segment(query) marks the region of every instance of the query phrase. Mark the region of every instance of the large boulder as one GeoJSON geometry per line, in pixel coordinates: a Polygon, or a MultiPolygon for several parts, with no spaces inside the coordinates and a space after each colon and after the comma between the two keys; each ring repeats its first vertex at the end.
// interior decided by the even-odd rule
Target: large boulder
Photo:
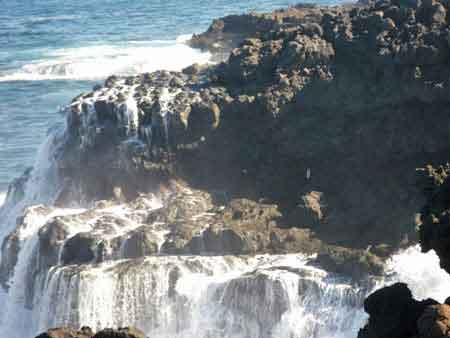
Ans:
{"type": "Polygon", "coordinates": [[[436,301],[429,299],[422,301],[413,300],[412,294],[406,284],[402,283],[396,283],[396,284],[380,289],[371,294],[364,302],[364,311],[370,315],[367,325],[359,331],[358,338],[390,338],[413,337],[417,335],[417,321],[427,307],[427,306],[438,304],[436,301]]]}

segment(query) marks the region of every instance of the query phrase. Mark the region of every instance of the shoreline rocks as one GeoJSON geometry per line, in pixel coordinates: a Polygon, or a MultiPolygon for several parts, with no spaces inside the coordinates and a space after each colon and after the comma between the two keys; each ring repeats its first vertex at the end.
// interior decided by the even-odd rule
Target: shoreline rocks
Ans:
{"type": "Polygon", "coordinates": [[[115,330],[113,329],[105,329],[98,332],[94,333],[91,328],[87,327],[83,327],[78,331],[71,328],[59,328],[51,329],[46,332],[39,335],[35,338],[148,338],[144,333],[139,330],[135,328],[120,328],[115,330]]]}
{"type": "Polygon", "coordinates": [[[378,290],[370,295],[364,302],[364,309],[370,316],[367,325],[359,331],[358,338],[368,338],[372,337],[385,338],[415,337],[424,338],[439,338],[448,337],[450,318],[450,306],[446,304],[440,304],[436,301],[432,299],[428,299],[420,301],[415,300],[412,295],[406,284],[402,283],[395,284],[378,290]]]}
{"type": "Polygon", "coordinates": [[[421,175],[419,181],[427,199],[427,203],[424,206],[420,215],[419,230],[421,248],[423,252],[427,252],[431,250],[435,251],[439,257],[441,267],[450,274],[450,261],[449,240],[447,234],[450,228],[450,224],[448,215],[450,208],[450,189],[450,181],[448,177],[450,170],[449,164],[434,167],[430,165],[420,170],[421,175]]]}
{"type": "MultiPolygon", "coordinates": [[[[204,48],[208,48],[207,36],[212,39],[219,35],[230,45],[236,45],[227,61],[208,67],[192,66],[181,72],[160,71],[124,77],[112,76],[89,93],[76,96],[67,110],[67,133],[57,155],[58,171],[64,182],[56,203],[67,208],[74,200],[86,206],[101,200],[140,209],[135,203],[142,196],[159,195],[167,206],[132,225],[132,231],[115,237],[113,229],[122,221],[105,216],[85,233],[68,234],[64,227],[48,224],[50,233],[41,233],[41,241],[55,247],[49,252],[40,252],[46,258],[38,269],[44,270],[54,264],[83,264],[158,254],[242,254],[319,251],[321,263],[336,272],[352,273],[351,263],[360,255],[367,258],[368,271],[381,271],[378,256],[386,257],[398,248],[415,242],[414,214],[425,201],[415,183],[414,169],[424,163],[439,161],[447,152],[448,94],[450,73],[446,58],[449,53],[447,3],[436,1],[414,5],[391,0],[362,5],[329,7],[302,5],[265,15],[253,14],[229,17],[215,22],[205,36],[204,48]],[[175,200],[163,197],[174,193],[173,182],[180,182],[200,201],[195,214],[188,214],[180,202],[186,195],[175,193],[175,200]],[[166,238],[158,238],[154,232],[167,231],[166,238]],[[226,32],[242,34],[240,38],[227,37],[226,32]],[[62,249],[61,263],[55,254],[62,249]]],[[[9,278],[16,260],[17,242],[13,233],[3,242],[2,274],[9,278]]],[[[75,221],[81,224],[98,215],[94,208],[75,221]]]]}
{"type": "MultiPolygon", "coordinates": [[[[425,204],[420,221],[420,242],[424,251],[435,250],[440,258],[442,267],[450,272],[449,167],[432,167],[447,160],[450,147],[448,139],[450,92],[450,53],[449,2],[444,0],[411,1],[379,0],[365,4],[331,7],[301,5],[269,14],[253,14],[226,17],[215,21],[207,32],[193,37],[189,45],[212,51],[221,62],[207,67],[191,66],[181,72],[160,71],[129,76],[112,76],[92,91],[76,97],[67,110],[67,132],[55,157],[63,186],[56,202],[57,207],[68,208],[75,201],[87,208],[77,214],[49,216],[54,209],[42,207],[42,215],[49,217],[40,231],[31,266],[26,275],[30,283],[56,265],[76,269],[86,265],[125,259],[122,266],[129,267],[143,257],[162,255],[246,255],[302,252],[319,254],[315,262],[330,271],[360,279],[369,274],[382,275],[383,259],[398,248],[417,242],[414,214],[425,204]],[[429,163],[425,197],[416,184],[415,169],[429,163]],[[114,208],[120,208],[121,217],[114,216],[114,208]]],[[[371,317],[358,338],[440,337],[448,333],[448,308],[431,300],[415,301],[405,285],[397,284],[376,292],[366,300],[365,310],[371,317]]],[[[17,262],[20,241],[13,230],[2,245],[2,284],[6,289],[17,262]]],[[[30,175],[26,174],[11,187],[11,200],[21,199],[23,186],[30,175]]],[[[26,228],[27,214],[41,211],[29,208],[17,225],[17,229],[26,228]]]]}
{"type": "MultiPolygon", "coordinates": [[[[225,195],[242,196],[255,200],[264,198],[279,206],[288,226],[310,228],[329,243],[346,246],[357,243],[359,250],[371,245],[386,244],[394,248],[407,237],[414,242],[413,214],[423,203],[423,197],[414,184],[414,169],[426,161],[437,161],[447,149],[445,125],[448,84],[448,68],[444,56],[449,53],[445,40],[446,28],[445,23],[432,21],[424,4],[416,9],[390,3],[332,9],[313,6],[299,7],[291,10],[301,16],[318,17],[306,22],[291,21],[288,28],[284,25],[260,29],[265,35],[255,38],[248,32],[226,62],[197,73],[198,80],[171,74],[150,75],[148,86],[168,86],[169,91],[177,91],[170,86],[172,76],[185,84],[179,95],[188,99],[175,99],[169,106],[169,121],[165,122],[157,116],[161,102],[156,102],[156,110],[147,112],[143,109],[143,122],[151,119],[154,123],[142,122],[137,129],[144,130],[151,125],[153,155],[141,155],[132,161],[143,162],[146,169],[126,176],[126,170],[113,175],[127,177],[126,181],[159,181],[172,176],[181,177],[191,185],[209,191],[219,191],[225,195]],[[303,196],[308,196],[313,192],[319,192],[326,207],[320,210],[320,220],[310,219],[299,205],[303,196]],[[155,169],[161,173],[145,179],[155,169]],[[162,133],[164,123],[168,126],[168,134],[162,133]],[[427,119],[428,113],[437,116],[434,120],[427,119]],[[429,52],[437,55],[422,56],[429,52]]],[[[141,77],[127,79],[125,83],[147,84],[141,77]]],[[[125,151],[137,153],[137,148],[125,151]]]]}

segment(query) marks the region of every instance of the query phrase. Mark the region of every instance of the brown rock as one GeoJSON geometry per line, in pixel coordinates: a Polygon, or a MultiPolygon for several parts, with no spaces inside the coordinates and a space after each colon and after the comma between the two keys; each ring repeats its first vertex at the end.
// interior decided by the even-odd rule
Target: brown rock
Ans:
{"type": "Polygon", "coordinates": [[[99,332],[92,337],[94,338],[147,338],[147,336],[141,331],[135,328],[129,327],[125,328],[120,328],[116,330],[110,329],[106,329],[99,332]]]}
{"type": "Polygon", "coordinates": [[[424,312],[421,316],[418,321],[418,329],[420,338],[439,338],[450,337],[450,306],[446,304],[441,304],[437,305],[433,305],[426,308],[424,312]]]}

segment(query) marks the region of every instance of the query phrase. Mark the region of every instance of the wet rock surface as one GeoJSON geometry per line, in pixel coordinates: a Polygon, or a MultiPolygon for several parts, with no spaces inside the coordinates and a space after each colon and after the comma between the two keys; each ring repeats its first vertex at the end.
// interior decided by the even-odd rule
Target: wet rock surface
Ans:
{"type": "Polygon", "coordinates": [[[449,216],[450,202],[450,183],[448,176],[450,169],[449,164],[434,167],[430,165],[421,170],[420,184],[423,188],[427,201],[421,213],[419,228],[420,240],[422,251],[427,252],[431,250],[435,251],[439,257],[441,267],[450,273],[450,262],[449,239],[448,235],[450,228],[449,216]]]}
{"type": "Polygon", "coordinates": [[[69,328],[63,328],[51,329],[46,332],[36,337],[37,338],[147,338],[147,336],[139,330],[135,328],[106,329],[98,332],[95,334],[90,327],[84,327],[79,331],[69,328]]]}
{"type": "MultiPolygon", "coordinates": [[[[425,200],[415,185],[414,169],[425,162],[438,160],[447,151],[448,91],[448,23],[446,2],[407,4],[391,1],[379,1],[370,4],[335,7],[300,6],[266,15],[253,14],[225,18],[215,22],[209,31],[193,38],[191,44],[212,49],[207,39],[222,39],[232,50],[227,61],[211,66],[194,65],[181,72],[160,71],[124,77],[112,76],[91,92],[75,97],[67,110],[67,134],[57,154],[59,173],[65,182],[56,201],[57,206],[90,205],[89,209],[77,214],[48,219],[39,236],[39,262],[32,270],[35,275],[55,265],[94,264],[110,260],[131,259],[154,255],[203,255],[281,253],[293,252],[320,253],[317,262],[334,272],[360,277],[367,271],[380,275],[382,263],[376,255],[385,257],[398,247],[414,240],[414,214],[425,200]],[[107,207],[121,209],[122,218],[107,207]],[[153,195],[162,206],[155,208],[153,195]]],[[[2,275],[6,286],[15,265],[19,241],[13,233],[3,243],[2,275]]],[[[424,249],[437,247],[428,235],[421,234],[424,249]]],[[[445,251],[448,246],[442,245],[437,251],[445,251]]]]}
{"type": "Polygon", "coordinates": [[[76,330],[71,328],[53,328],[55,329],[50,329],[46,332],[39,335],[35,338],[92,338],[93,334],[91,329],[89,328],[84,328],[79,331],[76,330]]]}
{"type": "Polygon", "coordinates": [[[283,227],[310,229],[319,238],[330,244],[361,249],[384,245],[394,250],[401,244],[416,241],[413,218],[425,201],[416,184],[415,169],[427,162],[438,163],[447,149],[449,54],[447,2],[405,4],[394,1],[381,1],[365,5],[334,7],[299,6],[277,14],[230,17],[215,22],[208,33],[192,40],[205,39],[220,36],[234,46],[227,61],[209,67],[191,66],[183,72],[159,72],[126,77],[112,77],[94,91],[75,98],[68,113],[69,138],[61,155],[61,174],[66,178],[67,188],[63,190],[58,201],[62,206],[73,200],[109,199],[130,200],[144,192],[166,188],[172,179],[183,180],[191,187],[212,193],[216,205],[224,205],[233,199],[265,200],[278,206],[283,227]],[[245,38],[230,42],[232,29],[240,30],[245,38]],[[261,34],[255,35],[242,26],[257,28],[261,34]],[[236,19],[248,24],[235,24],[236,19]]]}
{"type": "MultiPolygon", "coordinates": [[[[190,272],[203,271],[203,265],[185,257],[249,256],[260,254],[318,253],[314,263],[333,273],[360,278],[383,273],[383,258],[398,248],[417,241],[413,214],[425,204],[420,221],[419,238],[423,251],[436,250],[443,268],[450,272],[449,166],[433,167],[445,161],[448,155],[450,57],[449,1],[411,1],[381,0],[365,4],[333,7],[302,5],[279,12],[226,17],[215,21],[207,32],[193,37],[190,45],[215,52],[218,63],[210,66],[193,65],[180,72],[161,71],[130,76],[112,76],[89,92],[77,96],[66,110],[68,127],[55,157],[63,185],[53,208],[41,206],[26,209],[13,232],[2,243],[1,281],[6,290],[17,265],[17,255],[27,238],[30,218],[36,216],[40,223],[35,246],[29,249],[32,263],[25,270],[30,309],[36,292],[43,288],[45,273],[61,274],[63,281],[74,279],[80,285],[85,267],[104,267],[103,263],[113,263],[119,277],[113,286],[125,291],[124,277],[137,278],[134,272],[145,263],[157,270],[154,257],[183,260],[190,272]],[[415,168],[431,163],[425,170],[425,197],[417,186],[415,168]],[[84,206],[80,209],[60,215],[57,207],[84,206]]],[[[448,335],[447,308],[431,300],[415,301],[405,285],[398,284],[373,293],[364,304],[370,319],[358,337],[439,337],[448,335]]],[[[274,302],[275,318],[281,318],[286,306],[284,289],[257,271],[231,280],[232,289],[249,294],[267,285],[281,303],[274,302]]],[[[175,288],[180,272],[174,263],[165,290],[182,314],[188,304],[175,288]]],[[[9,200],[20,200],[29,172],[10,187],[9,200]]],[[[46,334],[51,337],[70,337],[86,333],[58,330],[46,334]]],[[[227,302],[221,305],[249,312],[250,304],[227,302]]],[[[268,322],[267,313],[251,313],[254,322],[268,322]]],[[[133,337],[130,332],[103,331],[114,337],[133,337]]],[[[157,288],[157,279],[152,275],[145,284],[157,288]]]]}
{"type": "Polygon", "coordinates": [[[436,315],[436,309],[441,309],[442,305],[431,299],[420,301],[413,299],[412,295],[406,284],[398,283],[391,286],[380,289],[369,296],[364,303],[364,309],[370,316],[368,323],[358,334],[358,338],[381,337],[389,337],[393,338],[398,337],[437,337],[440,335],[434,335],[429,329],[440,324],[435,321],[442,319],[436,315]]]}
{"type": "Polygon", "coordinates": [[[315,264],[327,270],[328,271],[343,275],[352,276],[355,280],[362,279],[368,274],[379,276],[383,274],[384,270],[384,261],[377,256],[369,252],[358,250],[353,250],[341,247],[327,246],[323,250],[319,251],[316,259],[311,262],[311,264],[315,264]]]}
{"type": "Polygon", "coordinates": [[[147,337],[144,333],[139,330],[135,328],[121,328],[117,330],[108,329],[101,331],[94,335],[93,338],[147,338],[147,337]]]}

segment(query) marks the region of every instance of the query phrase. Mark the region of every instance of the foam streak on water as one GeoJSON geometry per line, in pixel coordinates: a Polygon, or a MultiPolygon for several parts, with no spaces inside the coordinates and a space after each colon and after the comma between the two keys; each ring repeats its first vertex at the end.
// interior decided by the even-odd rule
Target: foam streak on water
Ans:
{"type": "Polygon", "coordinates": [[[23,65],[20,69],[0,73],[0,81],[31,81],[65,79],[88,80],[102,79],[112,74],[121,75],[134,75],[138,73],[150,72],[162,69],[173,71],[178,71],[194,63],[208,63],[211,54],[188,47],[185,43],[190,35],[182,35],[175,41],[134,41],[125,45],[101,45],[85,47],[62,49],[48,52],[44,59],[23,65]]]}

